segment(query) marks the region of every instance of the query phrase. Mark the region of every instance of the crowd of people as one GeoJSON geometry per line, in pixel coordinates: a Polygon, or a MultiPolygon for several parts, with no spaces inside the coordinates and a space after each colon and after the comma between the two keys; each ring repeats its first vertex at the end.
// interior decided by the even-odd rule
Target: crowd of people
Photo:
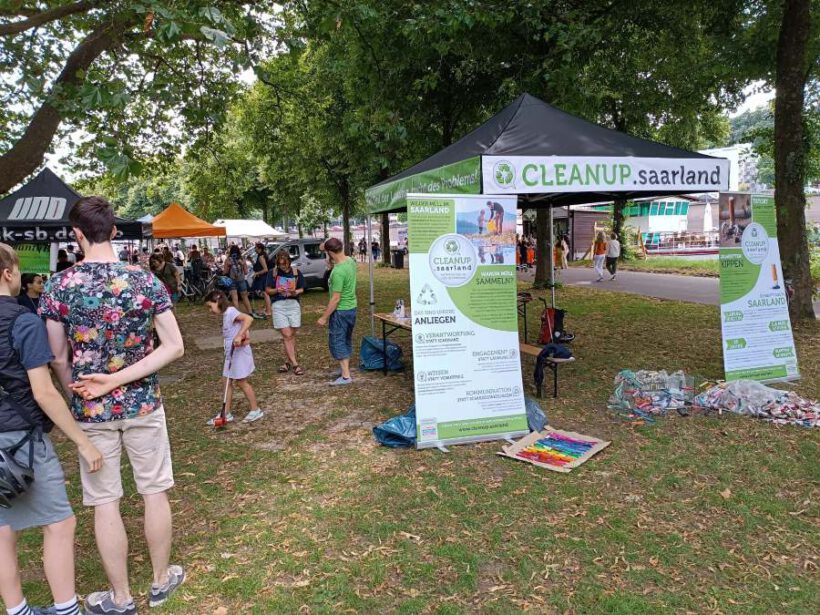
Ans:
{"type": "MultiPolygon", "coordinates": [[[[521,236],[516,236],[517,253],[516,262],[519,268],[525,269],[534,267],[536,255],[536,241],[534,237],[525,235],[521,236]]],[[[553,261],[555,269],[568,269],[568,264],[570,249],[569,235],[563,234],[557,237],[555,243],[553,250],[553,261]]]]}
{"type": "MultiPolygon", "coordinates": [[[[10,246],[0,243],[0,405],[0,596],[11,615],[137,614],[128,575],[129,542],[119,510],[123,491],[120,462],[123,449],[128,456],[137,490],[144,500],[143,527],[153,572],[147,603],[152,607],[163,604],[185,580],[185,568],[171,562],[172,516],[168,492],[174,485],[172,457],[157,372],[182,356],[185,349],[173,308],[172,291],[179,267],[200,259],[207,264],[208,248],[193,247],[186,256],[181,249],[162,248],[150,255],[147,250],[114,252],[115,219],[111,205],[100,197],[84,197],[73,206],[69,218],[83,256],[44,282],[41,275],[21,275],[17,253],[10,246]],[[94,531],[109,589],[87,595],[83,612],[75,592],[74,541],[76,522],[66,491],[63,470],[48,435],[55,424],[77,446],[84,505],[94,509],[94,531]],[[17,531],[40,526],[44,536],[44,570],[55,604],[46,608],[31,608],[24,595],[17,559],[17,531]],[[52,372],[63,389],[62,395],[52,382],[52,372]]],[[[341,240],[330,238],[322,246],[329,260],[329,301],[316,323],[327,328],[330,355],[339,363],[339,372],[330,385],[351,385],[350,361],[356,317],[356,260],[345,255],[341,240]]],[[[225,350],[226,398],[235,383],[248,400],[251,409],[244,421],[253,422],[264,416],[249,380],[255,369],[249,334],[253,318],[235,305],[248,288],[240,283],[225,291],[216,289],[206,297],[206,310],[221,318],[225,350]]],[[[263,246],[253,269],[269,301],[273,326],[282,333],[285,360],[278,371],[304,375],[296,348],[296,332],[302,324],[300,300],[305,288],[304,279],[284,250],[269,267],[263,246]]],[[[240,249],[233,247],[213,260],[229,278],[240,249]]]]}

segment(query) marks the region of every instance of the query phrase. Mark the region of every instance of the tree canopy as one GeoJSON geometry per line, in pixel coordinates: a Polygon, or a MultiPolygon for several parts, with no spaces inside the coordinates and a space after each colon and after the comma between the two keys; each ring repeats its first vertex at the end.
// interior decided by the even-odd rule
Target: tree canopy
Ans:
{"type": "Polygon", "coordinates": [[[119,0],[111,3],[94,0],[64,0],[44,1],[4,0],[0,2],[0,61],[4,70],[0,82],[0,188],[3,193],[37,169],[57,134],[70,141],[75,158],[92,169],[100,170],[99,161],[118,177],[139,170],[139,160],[154,155],[174,155],[180,146],[206,137],[218,125],[227,101],[235,94],[237,79],[270,39],[265,11],[274,5],[269,2],[232,2],[228,0],[119,0]]]}

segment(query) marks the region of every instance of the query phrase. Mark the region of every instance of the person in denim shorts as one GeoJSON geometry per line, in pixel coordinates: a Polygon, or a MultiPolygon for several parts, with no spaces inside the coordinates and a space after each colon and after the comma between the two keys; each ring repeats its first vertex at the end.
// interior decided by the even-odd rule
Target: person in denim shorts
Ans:
{"type": "Polygon", "coordinates": [[[156,372],[184,354],[184,346],[167,290],[157,277],[138,267],[117,261],[110,240],[117,235],[112,206],[100,197],[84,197],[73,206],[68,217],[86,259],[49,279],[39,307],[47,322],[49,342],[55,359],[51,364],[65,390],[72,396],[71,409],[81,429],[101,452],[105,460],[102,469],[94,474],[82,458],[80,468],[84,505],[94,507],[96,540],[111,589],[86,596],[86,610],[94,614],[136,615],[136,607],[131,594],[127,568],[128,540],[119,509],[123,493],[120,463],[123,448],[128,456],[135,482],[145,506],[144,530],[153,570],[153,584],[148,588],[149,606],[161,605],[186,578],[183,567],[170,564],[172,517],[167,492],[174,484],[169,440],[156,372]],[[161,345],[154,349],[152,328],[156,330],[161,345]]]}
{"type": "Polygon", "coordinates": [[[357,305],[356,288],[357,265],[355,259],[344,255],[342,241],[332,237],[323,244],[333,265],[329,281],[330,300],[327,307],[318,321],[319,326],[328,326],[328,335],[330,354],[340,365],[340,372],[337,378],[329,384],[336,386],[352,384],[350,370],[350,358],[353,352],[352,335],[355,326],[357,305]]]}
{"type": "Polygon", "coordinates": [[[223,271],[224,275],[230,278],[232,285],[229,293],[231,301],[236,308],[240,310],[240,302],[245,309],[246,313],[253,315],[252,308],[249,301],[249,288],[246,278],[248,271],[247,264],[241,254],[240,248],[236,245],[232,245],[223,266],[223,271]]]}

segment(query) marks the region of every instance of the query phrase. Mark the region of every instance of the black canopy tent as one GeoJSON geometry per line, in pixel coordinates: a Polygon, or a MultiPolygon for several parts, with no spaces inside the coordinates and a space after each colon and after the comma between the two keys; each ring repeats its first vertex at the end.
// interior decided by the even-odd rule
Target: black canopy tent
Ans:
{"type": "MultiPolygon", "coordinates": [[[[45,168],[29,182],[13,193],[0,200],[0,241],[8,243],[40,243],[67,242],[75,239],[68,217],[71,207],[82,197],[48,168],[45,168]]],[[[140,240],[151,233],[140,222],[116,218],[116,225],[118,232],[116,239],[129,240],[140,240]]]]}
{"type": "MultiPolygon", "coordinates": [[[[553,207],[625,199],[727,190],[729,186],[729,160],[707,156],[635,137],[589,122],[558,109],[528,94],[522,94],[497,114],[458,141],[402,172],[368,189],[366,197],[370,214],[405,211],[407,193],[517,195],[520,208],[553,207]]],[[[371,258],[371,313],[373,300],[372,263],[371,258]]]]}
{"type": "Polygon", "coordinates": [[[523,94],[493,117],[458,141],[402,172],[368,189],[366,195],[371,214],[405,210],[404,195],[409,192],[422,193],[516,194],[525,207],[560,206],[606,201],[616,198],[629,199],[728,189],[728,161],[639,138],[589,122],[558,109],[528,94],[523,94]]]}

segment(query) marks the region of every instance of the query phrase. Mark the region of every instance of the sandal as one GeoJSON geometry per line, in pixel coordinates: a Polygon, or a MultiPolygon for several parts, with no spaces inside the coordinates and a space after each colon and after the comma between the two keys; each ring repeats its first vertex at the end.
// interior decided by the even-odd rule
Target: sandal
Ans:
{"type": "Polygon", "coordinates": [[[286,373],[290,371],[291,367],[291,366],[289,362],[285,362],[282,366],[279,367],[278,372],[281,373],[286,373]]]}
{"type": "Polygon", "coordinates": [[[304,370],[301,366],[297,365],[293,367],[293,371],[294,375],[300,376],[304,374],[304,370]]]}

